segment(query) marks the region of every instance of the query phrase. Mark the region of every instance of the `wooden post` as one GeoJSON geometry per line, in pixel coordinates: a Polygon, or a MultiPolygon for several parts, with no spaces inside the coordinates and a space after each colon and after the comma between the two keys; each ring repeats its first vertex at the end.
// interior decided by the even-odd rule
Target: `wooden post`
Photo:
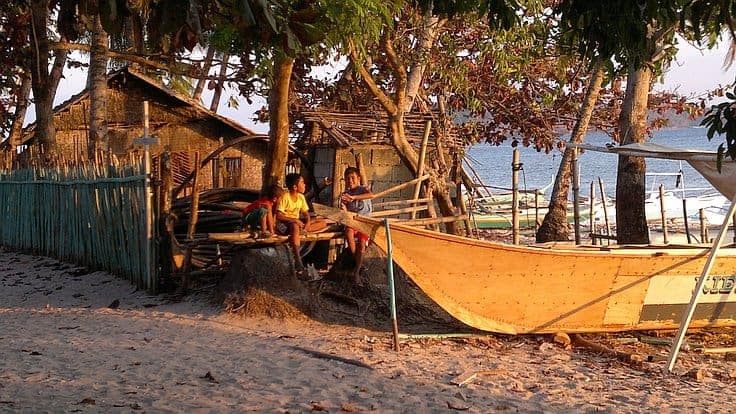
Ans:
{"type": "Polygon", "coordinates": [[[684,225],[687,239],[687,243],[690,244],[691,242],[691,237],[688,220],[687,212],[687,208],[686,206],[687,202],[685,198],[682,199],[683,209],[683,213],[684,225]]]}
{"type": "Polygon", "coordinates": [[[355,152],[354,157],[355,157],[356,167],[359,170],[361,183],[362,186],[367,187],[367,174],[365,166],[363,161],[362,154],[358,152],[355,152]]]}
{"type": "Polygon", "coordinates": [[[200,157],[199,152],[195,152],[194,157],[195,165],[190,208],[190,213],[187,237],[191,241],[194,237],[196,226],[198,218],[199,193],[198,189],[200,170],[200,157]]]}
{"type": "Polygon", "coordinates": [[[604,214],[604,218],[606,233],[607,237],[611,235],[611,231],[607,208],[605,191],[604,184],[600,176],[599,175],[598,179],[601,196],[602,203],[604,214]]]}
{"type": "Polygon", "coordinates": [[[159,160],[159,170],[161,175],[162,185],[160,200],[160,212],[164,215],[169,213],[171,206],[171,197],[173,186],[173,180],[171,168],[171,151],[167,150],[160,155],[159,160]]]}
{"type": "Polygon", "coordinates": [[[581,244],[580,223],[579,201],[580,185],[580,174],[578,160],[578,149],[574,147],[572,161],[573,197],[573,204],[574,226],[575,241],[576,245],[581,244]]]}
{"type": "Polygon", "coordinates": [[[701,234],[701,243],[707,243],[708,241],[708,234],[707,221],[705,216],[705,212],[703,208],[699,209],[699,218],[701,234]]]}
{"type": "Polygon", "coordinates": [[[666,245],[668,242],[668,231],[666,219],[667,219],[666,214],[664,185],[660,183],[659,190],[660,204],[661,222],[663,234],[663,241],[666,245]]]}
{"type": "Polygon", "coordinates": [[[535,235],[540,225],[539,210],[539,195],[540,195],[538,191],[535,191],[534,196],[535,219],[535,235]]]}
{"type": "MultiPolygon", "coordinates": [[[[589,228],[591,235],[595,233],[595,199],[596,199],[595,192],[595,185],[592,180],[590,184],[589,199],[589,228]]],[[[595,238],[591,236],[592,244],[595,244],[595,238]]]]}
{"type": "MultiPolygon", "coordinates": [[[[428,120],[425,125],[423,137],[421,144],[418,165],[417,170],[416,177],[421,177],[424,173],[424,167],[426,155],[426,151],[432,123],[431,120],[428,120]]],[[[413,200],[417,200],[419,197],[422,184],[421,182],[418,182],[414,190],[413,200]]],[[[416,216],[415,212],[411,212],[411,219],[414,219],[416,216]]]]}
{"type": "Polygon", "coordinates": [[[396,307],[395,288],[393,270],[392,246],[389,222],[385,217],[384,222],[385,230],[386,234],[387,272],[389,286],[390,300],[390,308],[393,332],[393,339],[394,349],[397,353],[399,350],[399,338],[396,307]]]}
{"type": "Polygon", "coordinates": [[[518,203],[519,199],[519,191],[518,187],[519,183],[519,170],[521,169],[519,148],[513,149],[512,168],[512,224],[513,244],[517,245],[520,243],[519,224],[519,207],[518,203]]]}
{"type": "Polygon", "coordinates": [[[731,201],[731,205],[727,214],[726,214],[718,235],[714,241],[705,265],[694,290],[689,304],[685,314],[681,322],[676,336],[672,346],[667,364],[667,369],[670,373],[674,365],[688,327],[694,314],[699,297],[701,295],[709,273],[713,265],[717,253],[728,229],[728,224],[731,218],[736,212],[736,195],[731,201]]]}
{"type": "MultiPolygon", "coordinates": [[[[462,191],[463,185],[468,186],[463,179],[465,173],[463,169],[462,161],[459,153],[455,153],[453,158],[454,168],[454,175],[453,180],[456,185],[456,193],[458,200],[458,205],[462,213],[465,218],[464,221],[466,232],[466,236],[470,237],[472,233],[472,229],[470,217],[465,198],[462,191]]],[[[468,187],[468,195],[470,196],[473,190],[468,187]]]]}
{"type": "MultiPolygon", "coordinates": [[[[151,166],[151,158],[149,145],[146,141],[144,144],[144,156],[145,190],[145,239],[146,243],[144,248],[145,252],[144,254],[145,266],[144,264],[146,282],[150,284],[147,288],[155,292],[157,287],[153,277],[152,266],[153,266],[152,259],[153,227],[152,193],[151,166]]],[[[144,123],[144,140],[149,139],[149,108],[148,101],[144,101],[143,113],[144,123]]]]}
{"type": "Polygon", "coordinates": [[[462,180],[456,183],[456,190],[458,201],[459,208],[464,217],[464,221],[466,236],[471,236],[471,225],[465,200],[462,194],[462,180]]]}

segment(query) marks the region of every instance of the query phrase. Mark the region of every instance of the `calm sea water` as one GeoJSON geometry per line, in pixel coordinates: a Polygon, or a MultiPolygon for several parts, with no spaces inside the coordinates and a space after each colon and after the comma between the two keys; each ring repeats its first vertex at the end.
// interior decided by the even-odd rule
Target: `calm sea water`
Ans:
{"type": "MultiPolygon", "coordinates": [[[[511,167],[513,150],[510,145],[494,146],[487,144],[477,144],[467,149],[467,162],[476,172],[485,185],[507,188],[511,187],[511,167]]],[[[520,158],[523,168],[520,174],[520,188],[529,190],[544,187],[554,180],[562,157],[562,152],[555,150],[548,154],[529,148],[521,147],[520,158]]],[[[580,190],[582,195],[588,195],[591,181],[595,183],[598,196],[598,177],[602,178],[608,197],[615,196],[617,156],[610,154],[588,151],[580,155],[580,190]]],[[[716,137],[710,142],[706,136],[706,128],[679,128],[656,131],[649,141],[677,148],[700,149],[716,151],[723,139],[716,137]]],[[[682,169],[686,188],[712,188],[704,178],[685,162],[675,160],[647,159],[647,173],[676,173],[682,169]]],[[[647,176],[647,189],[656,189],[661,182],[667,189],[676,189],[676,176],[647,176]]],[[[605,133],[588,133],[585,139],[585,143],[602,146],[612,141],[605,133]]],[[[551,187],[547,194],[551,193],[551,187]]]]}

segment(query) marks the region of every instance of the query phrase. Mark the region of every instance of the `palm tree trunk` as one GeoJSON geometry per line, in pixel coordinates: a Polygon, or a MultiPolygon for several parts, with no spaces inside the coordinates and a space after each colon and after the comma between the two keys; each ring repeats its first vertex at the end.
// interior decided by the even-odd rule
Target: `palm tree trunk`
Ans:
{"type": "MultiPolygon", "coordinates": [[[[616,193],[616,208],[617,240],[618,244],[629,243],[649,243],[649,238],[645,212],[646,182],[646,163],[644,158],[621,155],[618,162],[616,193]]],[[[637,69],[631,67],[629,71],[625,96],[619,121],[620,141],[622,145],[644,141],[646,128],[648,95],[653,74],[651,69],[644,67],[637,69]]]]}
{"type": "Polygon", "coordinates": [[[92,41],[90,53],[90,67],[88,77],[88,86],[90,93],[90,114],[88,158],[92,160],[96,159],[96,156],[107,151],[108,145],[107,138],[108,134],[107,113],[106,109],[107,99],[107,64],[108,36],[101,24],[99,16],[95,16],[92,34],[92,41]]]}
{"type": "Polygon", "coordinates": [[[271,185],[281,183],[288,155],[289,111],[289,96],[291,75],[293,70],[294,59],[285,55],[277,55],[274,61],[274,83],[269,94],[268,102],[270,119],[269,123],[270,127],[268,149],[268,156],[264,165],[263,182],[263,189],[267,188],[271,185]]]}
{"type": "MultiPolygon", "coordinates": [[[[550,199],[548,211],[536,235],[537,242],[561,241],[567,241],[569,237],[567,214],[568,196],[571,181],[573,149],[568,147],[565,151],[558,170],[550,199]]],[[[586,95],[570,139],[569,143],[581,143],[584,139],[601,88],[604,72],[601,63],[596,62],[587,86],[586,95]]]]}

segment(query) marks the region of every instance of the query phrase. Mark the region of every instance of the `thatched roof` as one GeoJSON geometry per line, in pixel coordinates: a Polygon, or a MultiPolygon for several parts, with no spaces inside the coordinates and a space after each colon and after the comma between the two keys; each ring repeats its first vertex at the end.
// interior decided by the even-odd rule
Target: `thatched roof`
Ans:
{"type": "MultiPolygon", "coordinates": [[[[130,77],[137,79],[163,93],[169,97],[188,107],[191,113],[197,118],[201,119],[212,118],[240,132],[245,136],[256,135],[256,133],[235,121],[211,111],[196,100],[180,94],[175,91],[164,86],[158,81],[143,74],[137,72],[129,68],[125,68],[112,72],[108,75],[108,86],[117,82],[123,82],[130,77]]],[[[86,89],[81,92],[73,96],[53,109],[53,113],[57,114],[68,110],[73,106],[89,97],[89,90],[86,89]]],[[[26,145],[34,136],[36,123],[34,122],[25,127],[23,131],[22,143],[26,145]]]]}
{"type": "MultiPolygon", "coordinates": [[[[332,112],[316,111],[303,111],[301,117],[305,123],[315,123],[324,134],[307,134],[302,141],[305,145],[315,145],[320,144],[345,147],[357,144],[377,143],[382,144],[391,144],[390,131],[385,113],[370,112],[365,113],[332,112]]],[[[413,146],[420,148],[427,121],[432,121],[432,132],[430,136],[430,142],[434,142],[439,134],[435,134],[440,120],[438,113],[412,113],[405,115],[405,131],[407,139],[413,146]]],[[[446,131],[441,143],[448,149],[462,147],[466,144],[460,136],[457,129],[451,126],[446,131]]]]}

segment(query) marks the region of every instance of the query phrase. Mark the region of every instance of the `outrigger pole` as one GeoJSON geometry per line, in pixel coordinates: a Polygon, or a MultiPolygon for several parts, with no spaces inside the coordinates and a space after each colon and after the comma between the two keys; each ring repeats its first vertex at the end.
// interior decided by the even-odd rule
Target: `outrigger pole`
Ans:
{"type": "Polygon", "coordinates": [[[709,255],[695,289],[693,292],[689,305],[681,323],[671,348],[669,358],[667,364],[667,371],[672,372],[674,365],[685,335],[695,311],[699,298],[701,294],[708,275],[714,263],[716,255],[725,236],[728,230],[728,223],[736,211],[736,195],[731,201],[731,205],[718,234],[710,250],[709,255]]]}

